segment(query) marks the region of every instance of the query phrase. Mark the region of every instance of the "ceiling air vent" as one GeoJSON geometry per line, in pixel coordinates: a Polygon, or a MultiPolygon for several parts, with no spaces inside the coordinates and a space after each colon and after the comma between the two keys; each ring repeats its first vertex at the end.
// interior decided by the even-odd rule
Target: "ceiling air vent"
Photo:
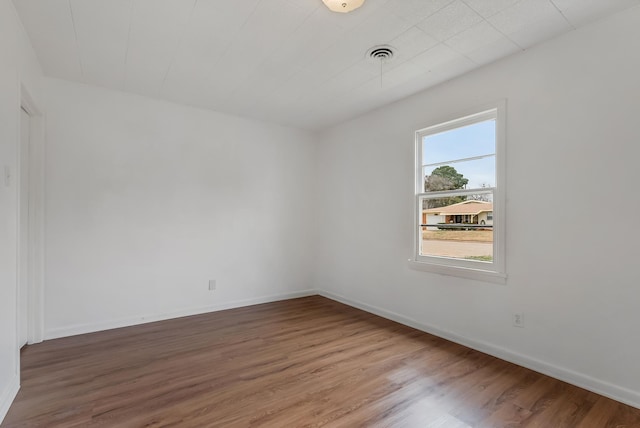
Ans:
{"type": "Polygon", "coordinates": [[[387,45],[378,45],[380,46],[375,46],[367,51],[367,57],[374,61],[389,62],[394,56],[394,51],[392,47],[387,45]]]}

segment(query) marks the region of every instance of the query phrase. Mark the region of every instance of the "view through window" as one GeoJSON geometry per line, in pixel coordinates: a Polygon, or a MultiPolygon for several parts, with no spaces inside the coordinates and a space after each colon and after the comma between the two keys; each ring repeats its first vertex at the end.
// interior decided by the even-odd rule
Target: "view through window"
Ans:
{"type": "Polygon", "coordinates": [[[496,110],[486,112],[429,128],[418,133],[421,165],[417,184],[422,187],[417,199],[419,216],[418,256],[447,258],[485,264],[494,263],[494,195],[496,187],[496,110]]]}

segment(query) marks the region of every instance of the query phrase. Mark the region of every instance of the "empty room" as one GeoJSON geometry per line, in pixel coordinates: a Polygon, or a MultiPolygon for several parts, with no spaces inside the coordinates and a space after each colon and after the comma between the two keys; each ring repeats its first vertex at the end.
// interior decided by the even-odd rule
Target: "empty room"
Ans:
{"type": "Polygon", "coordinates": [[[640,0],[0,0],[0,427],[392,427],[410,428],[543,427],[640,427],[640,273],[634,268],[640,253],[640,197],[640,0]]]}

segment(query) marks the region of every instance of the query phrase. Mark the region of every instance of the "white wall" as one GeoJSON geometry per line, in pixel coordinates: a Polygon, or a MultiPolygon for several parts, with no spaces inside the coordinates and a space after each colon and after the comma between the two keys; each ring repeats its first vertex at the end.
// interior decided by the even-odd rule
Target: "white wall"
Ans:
{"type": "Polygon", "coordinates": [[[45,338],[49,338],[304,294],[311,285],[312,218],[315,136],[309,133],[133,95],[54,79],[45,79],[47,117],[46,190],[46,259],[45,338]],[[217,289],[211,293],[207,288],[209,279],[217,279],[217,289]]]}
{"type": "Polygon", "coordinates": [[[322,226],[315,285],[328,294],[546,372],[640,406],[640,309],[640,275],[637,271],[640,233],[632,213],[639,213],[640,155],[640,7],[572,33],[326,131],[321,135],[317,167],[321,174],[318,201],[322,226]],[[414,131],[453,114],[502,98],[507,99],[507,285],[502,286],[411,270],[406,263],[412,254],[413,164],[414,131]],[[602,225],[602,211],[620,213],[619,224],[602,225]],[[512,312],[524,312],[525,329],[512,327],[512,312]],[[537,226],[541,205],[553,222],[537,226]]]}
{"type": "Polygon", "coordinates": [[[19,354],[16,332],[17,325],[16,310],[17,286],[16,282],[17,244],[17,164],[19,133],[19,112],[21,96],[20,85],[24,85],[36,103],[39,99],[41,72],[38,62],[10,1],[0,0],[0,171],[1,175],[0,182],[0,422],[4,416],[18,388],[19,354]],[[5,185],[4,174],[5,166],[9,167],[12,174],[11,185],[5,185]]]}
{"type": "MultiPolygon", "coordinates": [[[[634,268],[640,230],[603,227],[598,223],[602,209],[633,213],[640,208],[637,194],[640,129],[636,124],[640,113],[640,8],[575,32],[324,132],[319,145],[312,134],[122,93],[46,78],[47,137],[46,290],[45,325],[48,338],[302,294],[313,284],[324,293],[566,379],[640,406],[640,345],[639,276],[634,268]],[[406,264],[412,249],[413,132],[438,119],[503,97],[508,101],[507,285],[499,286],[410,270],[406,264]],[[543,228],[531,228],[541,203],[550,208],[556,222],[543,228]],[[525,312],[525,329],[511,327],[511,314],[525,312]],[[207,279],[217,279],[217,291],[207,292],[207,279]]],[[[39,101],[39,67],[8,0],[0,0],[0,163],[15,170],[20,80],[39,101]]],[[[16,182],[0,190],[0,419],[17,386],[18,355],[15,334],[16,182]]]]}

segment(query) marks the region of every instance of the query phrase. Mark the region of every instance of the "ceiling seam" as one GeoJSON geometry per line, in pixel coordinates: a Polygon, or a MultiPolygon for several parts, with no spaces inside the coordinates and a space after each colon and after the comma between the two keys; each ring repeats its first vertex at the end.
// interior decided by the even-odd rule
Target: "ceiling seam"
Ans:
{"type": "MultiPolygon", "coordinates": [[[[249,21],[253,16],[258,8],[262,0],[258,0],[255,4],[253,10],[249,13],[244,21],[240,26],[231,39],[222,53],[219,58],[223,58],[230,50],[234,40],[235,40],[237,35],[242,32],[249,21]]],[[[212,76],[215,66],[208,70],[207,76],[212,76]]],[[[211,79],[206,82],[206,91],[211,85],[211,81],[212,77],[209,78],[211,79]]],[[[226,96],[221,102],[227,102],[230,95],[226,96]]]]}
{"type": "MultiPolygon", "coordinates": [[[[563,0],[531,1],[531,8],[523,6],[528,0],[496,1],[496,7],[485,7],[480,0],[441,0],[428,6],[420,0],[413,0],[396,13],[391,6],[410,0],[383,0],[370,10],[382,9],[363,20],[356,19],[345,25],[326,26],[315,11],[324,10],[321,1],[282,16],[264,0],[248,0],[241,13],[235,13],[233,22],[218,29],[207,29],[207,23],[200,14],[208,0],[179,0],[179,20],[166,14],[173,27],[167,37],[170,42],[159,54],[138,60],[138,44],[143,49],[156,39],[139,38],[140,24],[141,2],[134,0],[121,0],[122,9],[109,18],[117,18],[119,42],[125,41],[125,50],[113,51],[96,25],[106,18],[85,7],[83,0],[67,0],[54,3],[53,15],[27,6],[21,12],[34,18],[30,24],[44,58],[70,80],[88,83],[100,81],[104,71],[111,82],[142,93],[179,103],[248,117],[265,118],[274,123],[285,121],[291,126],[307,128],[317,113],[318,123],[360,110],[368,103],[374,104],[391,99],[395,92],[404,94],[424,83],[428,87],[438,84],[445,73],[474,70],[478,66],[505,57],[505,53],[528,49],[544,41],[558,36],[627,8],[582,6],[579,2],[566,7],[563,0]],[[402,50],[402,60],[384,66],[379,75],[360,56],[358,49],[373,38],[387,39],[402,50]],[[443,37],[438,29],[449,32],[446,20],[429,18],[445,6],[459,2],[456,6],[481,15],[463,26],[474,29],[463,35],[443,37]],[[183,60],[182,50],[190,49],[192,40],[207,49],[209,61],[187,61],[199,51],[183,60]],[[94,69],[94,60],[114,59],[113,52],[124,61],[124,69],[94,69]],[[330,51],[339,45],[338,36],[358,36],[358,42],[346,45],[334,59],[330,51]],[[225,82],[220,71],[234,73],[233,64],[251,65],[225,82]],[[153,73],[155,83],[145,89],[144,78],[138,83],[137,73],[153,73]],[[284,33],[304,40],[288,41],[286,47],[278,47],[284,33]],[[250,47],[258,50],[252,59],[236,52],[243,48],[248,53],[250,47]],[[274,34],[270,33],[271,17],[277,23],[285,25],[274,34]],[[62,28],[60,34],[39,31],[50,22],[53,29],[62,28]],[[128,1],[130,16],[126,37],[123,28],[128,1]],[[197,78],[191,85],[181,81],[197,70],[197,78]],[[384,89],[372,84],[382,77],[386,80],[384,89]],[[194,92],[175,96],[172,91],[185,91],[193,86],[194,92]],[[279,43],[260,43],[261,34],[279,43]],[[394,42],[400,28],[410,32],[394,42]],[[421,34],[431,32],[439,36],[430,40],[421,34]],[[335,106],[337,114],[321,114],[335,106]],[[193,31],[194,24],[202,24],[202,31],[193,31]],[[133,37],[133,18],[136,18],[136,38],[133,37]],[[82,44],[79,39],[78,24],[83,32],[82,44]],[[160,63],[153,69],[144,68],[154,62],[160,63]],[[326,72],[314,72],[319,65],[326,72]],[[216,39],[206,38],[212,35],[222,34],[216,39]],[[206,95],[196,92],[208,88],[206,95]],[[75,44],[77,58],[72,57],[75,44]],[[87,70],[83,67],[87,53],[87,70]],[[70,21],[73,34],[67,30],[70,21]],[[254,31],[255,24],[263,31],[254,31]],[[128,82],[129,69],[133,80],[128,82]],[[271,97],[279,98],[270,104],[271,97]],[[366,21],[372,28],[364,28],[366,21]],[[353,102],[342,104],[351,98],[353,102]]],[[[216,22],[225,19],[223,3],[210,11],[216,22]]],[[[270,0],[286,6],[301,0],[270,0]]],[[[148,26],[153,30],[164,24],[154,19],[148,26]]],[[[632,2],[637,7],[640,0],[616,0],[620,5],[632,2]]]]}
{"type": "Polygon", "coordinates": [[[122,83],[123,90],[126,86],[128,57],[129,53],[131,36],[133,20],[133,16],[134,6],[136,0],[131,0],[130,17],[127,39],[126,44],[124,60],[124,67],[122,83]]]}
{"type": "Polygon", "coordinates": [[[576,28],[569,20],[565,15],[561,9],[556,5],[554,0],[550,0],[550,2],[556,10],[560,13],[563,18],[572,29],[575,30],[576,28]]]}
{"type": "Polygon", "coordinates": [[[80,47],[75,19],[71,2],[71,0],[68,0],[68,4],[75,38],[77,53],[78,51],[78,60],[80,68],[81,76],[85,76],[80,47]]]}
{"type": "MultiPolygon", "coordinates": [[[[406,59],[405,61],[397,63],[396,62],[397,66],[410,62],[419,56],[429,51],[438,46],[442,45],[446,46],[443,41],[439,41],[424,30],[416,25],[413,28],[429,36],[437,42],[436,44],[426,49],[421,51],[406,59]]],[[[397,67],[394,67],[386,71],[389,72],[397,67]]],[[[431,70],[426,71],[431,73],[431,70]]]]}
{"type": "MultiPolygon", "coordinates": [[[[521,51],[526,50],[522,46],[506,34],[496,27],[486,18],[470,5],[468,4],[466,0],[462,0],[467,6],[481,17],[488,25],[507,39],[516,45],[521,51]]],[[[488,17],[490,18],[496,15],[501,12],[498,12],[488,17]]],[[[477,64],[476,61],[471,60],[471,58],[467,58],[473,62],[477,64]]],[[[511,7],[516,6],[515,5],[509,6],[511,7]]]]}
{"type": "MultiPolygon", "coordinates": [[[[318,92],[325,84],[341,74],[352,68],[357,66],[360,62],[360,59],[351,63],[340,71],[333,74],[319,83],[312,94],[318,92]]],[[[382,79],[382,68],[381,71],[381,75],[372,77],[351,88],[343,93],[340,99],[344,99],[349,94],[373,80],[382,79]]],[[[425,31],[416,26],[419,24],[413,24],[404,17],[396,15],[400,20],[407,22],[410,26],[396,36],[396,38],[408,31],[412,28],[416,28],[423,32],[425,31]]],[[[456,0],[450,0],[446,3],[429,15],[423,18],[420,22],[425,20],[452,4],[456,0]]],[[[419,55],[439,45],[444,44],[444,42],[439,42],[430,48],[423,51],[400,64],[408,62],[419,55]]],[[[349,30],[344,34],[348,34],[353,32],[366,23],[362,22],[349,30]]],[[[311,106],[304,110],[303,114],[312,113],[316,107],[311,106]]],[[[337,42],[335,42],[323,51],[323,53],[331,49],[337,42]]],[[[305,96],[305,94],[300,94],[294,103],[305,96]]],[[[473,63],[477,64],[465,55],[460,53],[463,56],[473,63]]],[[[392,0],[381,6],[383,7],[392,0]]],[[[427,73],[431,73],[430,69],[427,73]]],[[[263,99],[267,97],[262,97],[263,99]]]]}
{"type": "MultiPolygon", "coordinates": [[[[297,31],[319,10],[321,6],[319,6],[310,13],[305,17],[301,24],[294,28],[291,32],[291,35],[297,31]]],[[[272,91],[267,95],[262,96],[258,101],[268,97],[272,94],[278,89],[272,87],[272,91]]],[[[280,49],[277,47],[271,50],[267,56],[268,58],[275,53],[280,49]]],[[[232,96],[237,92],[239,86],[243,85],[239,85],[228,95],[227,99],[232,96]]],[[[264,64],[267,60],[267,58],[258,64],[258,66],[252,76],[258,72],[257,69],[260,65],[264,64]]],[[[297,73],[294,71],[289,77],[289,78],[295,75],[297,73]]],[[[246,82],[249,77],[243,81],[246,82]]]]}
{"type": "Polygon", "coordinates": [[[184,39],[187,29],[192,18],[197,4],[199,0],[193,0],[193,4],[189,16],[184,25],[180,39],[176,46],[170,62],[166,70],[160,85],[158,89],[158,95],[162,92],[171,69],[175,63],[176,58],[184,39]]]}
{"type": "MultiPolygon", "coordinates": [[[[319,83],[318,83],[317,87],[321,86],[325,83],[338,75],[343,72],[355,66],[359,61],[359,60],[351,63],[339,72],[336,73],[326,78],[319,83]]],[[[350,29],[343,34],[347,35],[355,31],[355,30],[366,23],[362,22],[350,29]]],[[[314,61],[312,59],[311,62],[305,65],[300,67],[298,71],[293,73],[289,78],[291,78],[299,73],[303,70],[305,70],[308,65],[314,61]]],[[[322,51],[321,54],[322,54],[332,49],[334,45],[338,43],[338,40],[322,51]]],[[[305,96],[305,94],[301,94],[297,97],[295,102],[305,96]]],[[[261,96],[260,101],[269,97],[266,95],[262,97],[261,96]]],[[[276,88],[278,90],[284,85],[282,84],[276,88]]],[[[307,110],[311,111],[314,107],[311,107],[307,110]]],[[[454,1],[456,0],[450,0],[450,3],[454,1]]],[[[271,94],[275,92],[275,90],[271,92],[271,94]]],[[[224,101],[228,100],[228,96],[224,101]]],[[[315,9],[318,10],[318,8],[315,9]]]]}
{"type": "MultiPolygon", "coordinates": [[[[342,70],[341,71],[330,76],[321,82],[318,86],[321,86],[337,76],[343,72],[348,70],[355,66],[359,63],[360,59],[352,63],[342,70]]],[[[394,14],[397,17],[403,21],[407,22],[410,26],[399,33],[394,39],[398,37],[408,31],[414,27],[421,31],[425,32],[417,26],[419,23],[413,24],[405,18],[394,14]]],[[[439,12],[454,2],[456,0],[450,0],[450,1],[420,21],[421,22],[425,20],[439,12]]],[[[353,32],[361,26],[366,24],[363,22],[346,32],[346,34],[353,32]]],[[[334,45],[338,43],[337,41],[321,53],[323,53],[327,51],[332,49],[334,45]]]]}

